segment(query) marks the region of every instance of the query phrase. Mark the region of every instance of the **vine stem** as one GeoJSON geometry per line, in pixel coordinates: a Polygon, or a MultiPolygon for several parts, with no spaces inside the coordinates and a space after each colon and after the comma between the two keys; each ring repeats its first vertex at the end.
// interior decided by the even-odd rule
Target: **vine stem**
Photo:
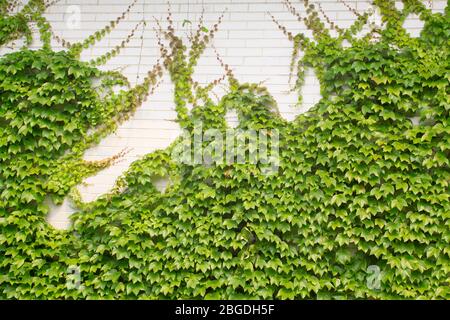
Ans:
{"type": "Polygon", "coordinates": [[[144,36],[145,29],[146,25],[145,18],[145,3],[146,1],[144,0],[142,6],[142,19],[143,23],[141,37],[141,44],[139,57],[137,73],[136,80],[136,85],[140,77],[140,69],[141,65],[143,48],[144,36]]]}

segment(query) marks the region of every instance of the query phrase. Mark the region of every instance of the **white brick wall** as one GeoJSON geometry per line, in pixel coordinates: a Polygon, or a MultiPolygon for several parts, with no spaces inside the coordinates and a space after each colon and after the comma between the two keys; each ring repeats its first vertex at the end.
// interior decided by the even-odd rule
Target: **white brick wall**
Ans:
{"type": "MultiPolygon", "coordinates": [[[[281,0],[170,0],[173,16],[179,30],[183,29],[182,24],[185,19],[192,21],[193,27],[204,7],[206,25],[213,25],[222,11],[226,10],[223,21],[213,43],[226,63],[232,67],[237,78],[242,82],[259,82],[263,81],[277,101],[282,115],[289,120],[310,108],[320,98],[318,82],[313,73],[308,72],[303,90],[304,104],[296,108],[297,93],[289,93],[288,77],[292,45],[276,27],[267,12],[271,13],[294,34],[300,31],[310,34],[284,7],[281,0]]],[[[79,187],[85,201],[90,201],[109,190],[118,176],[134,161],[143,155],[169,145],[179,133],[179,126],[173,121],[177,115],[174,110],[172,85],[167,74],[156,93],[136,112],[135,116],[97,146],[88,151],[85,158],[89,160],[96,160],[111,156],[126,148],[132,149],[120,163],[99,173],[97,176],[86,179],[86,185],[79,187]]],[[[165,19],[168,4],[163,0],[138,0],[128,16],[118,26],[113,32],[93,48],[85,51],[82,58],[89,59],[101,55],[123,40],[137,23],[145,18],[148,22],[141,41],[142,28],[138,30],[126,49],[117,57],[110,60],[104,69],[113,69],[122,68],[124,74],[134,83],[141,78],[157,59],[158,55],[153,17],[165,19]]],[[[57,34],[72,42],[81,40],[121,14],[132,1],[118,0],[63,0],[49,9],[46,15],[57,34]],[[66,12],[73,5],[79,6],[81,17],[79,29],[71,30],[67,22],[70,17],[66,12]]],[[[221,76],[223,71],[218,64],[213,50],[207,48],[196,69],[195,79],[203,83],[221,76]]],[[[329,17],[342,27],[348,27],[356,17],[336,0],[315,0],[320,3],[329,17]]],[[[62,207],[54,208],[49,218],[50,223],[59,228],[67,228],[69,221],[70,207],[67,201],[62,207]]],[[[405,25],[413,35],[418,35],[423,24],[416,15],[408,19],[405,25]]],[[[369,7],[369,1],[349,0],[345,2],[362,12],[369,7]]],[[[429,1],[435,11],[444,11],[446,0],[429,1]]],[[[300,12],[305,11],[299,1],[293,1],[300,12]]],[[[217,90],[218,95],[222,95],[223,91],[217,90]]],[[[231,122],[236,118],[230,115],[231,122]]]]}

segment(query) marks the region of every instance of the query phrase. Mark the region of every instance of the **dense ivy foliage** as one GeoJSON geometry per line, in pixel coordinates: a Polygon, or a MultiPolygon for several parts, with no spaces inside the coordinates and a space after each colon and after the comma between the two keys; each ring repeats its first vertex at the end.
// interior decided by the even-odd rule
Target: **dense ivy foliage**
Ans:
{"type": "Polygon", "coordinates": [[[29,46],[32,42],[32,33],[30,24],[34,22],[40,32],[43,46],[49,48],[50,34],[48,31],[50,27],[46,19],[42,15],[46,9],[50,4],[42,0],[30,0],[18,10],[20,3],[18,0],[13,1],[5,0],[0,0],[0,47],[11,42],[25,37],[25,44],[29,46]]]}
{"type": "Polygon", "coordinates": [[[276,103],[267,91],[258,85],[240,85],[226,64],[218,57],[230,84],[230,91],[216,104],[208,95],[211,88],[223,80],[225,76],[202,88],[191,78],[198,59],[217,31],[218,23],[209,30],[200,23],[188,46],[176,35],[169,12],[168,27],[159,29],[162,62],[170,74],[175,88],[174,99],[180,125],[192,135],[198,133],[194,123],[202,122],[204,131],[211,127],[226,131],[225,113],[233,109],[239,113],[239,129],[278,130],[280,161],[278,171],[268,175],[259,164],[248,163],[197,165],[178,163],[172,157],[172,150],[184,142],[179,139],[167,149],[155,152],[134,163],[120,179],[112,192],[91,203],[83,203],[74,197],[81,210],[73,216],[72,232],[53,230],[45,221],[47,195],[60,200],[84,177],[108,165],[113,160],[90,164],[81,160],[84,149],[115,128],[114,124],[139,105],[161,71],[158,65],[142,85],[115,93],[110,90],[113,84],[126,84],[120,76],[102,72],[76,58],[78,52],[54,52],[47,49],[35,51],[23,50],[0,58],[0,217],[0,298],[275,298],[279,299],[320,298],[449,298],[450,234],[450,183],[449,6],[442,15],[433,13],[417,0],[405,0],[402,12],[394,8],[394,1],[374,1],[386,24],[383,29],[372,29],[366,37],[355,36],[367,22],[368,14],[361,14],[351,28],[343,30],[331,25],[338,35],[334,37],[321,21],[316,7],[305,0],[306,16],[302,17],[290,2],[286,1],[287,8],[313,31],[314,39],[292,34],[279,24],[280,29],[294,42],[292,70],[297,69],[297,88],[302,85],[305,67],[314,68],[321,84],[322,100],[307,113],[288,123],[276,113],[276,103]],[[411,38],[401,25],[409,13],[418,13],[425,24],[420,38],[411,38]],[[376,265],[381,271],[381,287],[372,289],[367,283],[368,267],[376,265]],[[80,269],[81,287],[67,288],[67,271],[73,266],[80,269]],[[152,183],[157,177],[169,177],[170,183],[165,192],[159,192],[152,183]],[[96,89],[93,79],[105,79],[100,87],[96,89]],[[351,43],[351,47],[343,47],[344,39],[351,43]],[[305,53],[300,60],[296,57],[300,50],[305,53]]]}

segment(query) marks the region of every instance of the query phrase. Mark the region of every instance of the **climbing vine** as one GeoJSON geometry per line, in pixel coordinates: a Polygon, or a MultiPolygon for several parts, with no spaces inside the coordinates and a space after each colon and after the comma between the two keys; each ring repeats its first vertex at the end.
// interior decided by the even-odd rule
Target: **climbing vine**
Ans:
{"type": "MultiPolygon", "coordinates": [[[[194,68],[205,49],[211,44],[223,18],[209,28],[202,21],[186,39],[178,35],[169,9],[166,22],[157,21],[158,42],[161,58],[141,84],[132,87],[118,72],[103,72],[96,68],[125,47],[127,40],[100,59],[85,63],[79,60],[80,53],[107,34],[122,18],[80,43],[72,44],[55,35],[42,15],[45,3],[31,0],[17,15],[10,12],[16,2],[0,1],[0,46],[23,37],[31,40],[26,21],[37,21],[44,48],[33,51],[26,48],[0,57],[0,298],[126,299],[187,298],[338,299],[449,298],[450,176],[449,5],[443,14],[433,13],[419,0],[403,0],[403,10],[396,9],[394,1],[373,1],[382,18],[383,26],[369,26],[370,12],[360,13],[345,4],[357,19],[347,30],[335,25],[320,6],[303,0],[304,10],[286,0],[286,8],[313,33],[313,38],[292,34],[273,15],[272,19],[293,44],[291,69],[296,91],[303,86],[305,69],[313,68],[320,81],[322,98],[311,110],[288,123],[277,112],[276,102],[261,85],[240,84],[225,61],[217,54],[225,75],[203,86],[193,80],[194,68]],[[82,159],[84,151],[112,131],[142,103],[157,85],[164,69],[168,71],[174,86],[174,99],[178,123],[192,137],[212,127],[227,132],[226,112],[236,110],[239,117],[238,130],[255,129],[279,134],[279,161],[277,171],[267,175],[259,162],[198,164],[180,162],[173,158],[174,150],[187,142],[181,137],[166,149],[152,153],[133,163],[111,192],[88,204],[80,200],[74,187],[85,178],[114,163],[121,155],[93,163],[82,159]],[[80,210],[72,216],[73,224],[69,231],[53,230],[44,219],[48,213],[47,198],[60,202],[69,195],[80,210]],[[407,16],[415,12],[425,24],[420,37],[412,38],[402,26],[407,16]],[[229,92],[217,102],[211,97],[211,89],[228,79],[229,92]],[[78,271],[80,286],[68,286],[68,269],[78,271]],[[157,190],[153,181],[167,176],[169,183],[164,193],[157,190]],[[66,51],[54,52],[49,45],[52,38],[65,46],[66,51]],[[378,286],[367,285],[371,270],[378,270],[378,286]],[[111,89],[118,85],[123,88],[119,93],[111,89]]],[[[253,153],[251,143],[238,152],[253,153]]]]}

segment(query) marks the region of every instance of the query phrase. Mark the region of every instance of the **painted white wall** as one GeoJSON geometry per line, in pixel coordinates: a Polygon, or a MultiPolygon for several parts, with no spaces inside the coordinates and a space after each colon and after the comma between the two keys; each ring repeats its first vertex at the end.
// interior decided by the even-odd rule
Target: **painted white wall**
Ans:
{"type": "MultiPolygon", "coordinates": [[[[302,92],[305,100],[301,106],[296,106],[297,93],[293,92],[289,93],[289,68],[292,45],[278,29],[267,12],[272,14],[291,31],[297,33],[301,31],[310,34],[286,9],[281,0],[170,0],[173,16],[179,31],[183,33],[190,26],[181,27],[185,19],[192,21],[193,27],[204,7],[206,25],[212,26],[220,15],[225,10],[223,22],[213,42],[225,62],[231,66],[236,77],[242,82],[263,82],[277,101],[282,116],[289,120],[306,111],[320,99],[319,84],[313,73],[309,71],[302,92]]],[[[120,126],[118,130],[86,153],[85,160],[99,160],[116,154],[125,148],[132,149],[121,162],[85,180],[85,185],[78,186],[85,201],[91,201],[110,190],[116,180],[128,167],[131,163],[146,154],[169,145],[180,134],[180,129],[174,121],[176,114],[174,110],[172,84],[166,73],[159,88],[129,121],[120,126]]],[[[93,48],[85,51],[82,56],[85,61],[103,54],[122,41],[143,17],[148,23],[143,33],[141,27],[122,53],[108,62],[104,69],[121,69],[133,84],[140,81],[159,56],[153,18],[165,19],[167,11],[167,2],[163,0],[138,0],[128,16],[119,24],[115,30],[93,48]]],[[[124,0],[61,0],[55,5],[49,8],[46,15],[56,33],[71,42],[79,41],[103,27],[122,13],[131,2],[124,0]],[[72,15],[76,11],[80,11],[80,20],[78,26],[72,15]]],[[[216,60],[214,51],[209,47],[200,60],[194,77],[202,84],[222,76],[223,71],[216,60]]],[[[349,27],[356,17],[338,0],[317,0],[329,17],[341,27],[349,27]]],[[[64,229],[70,225],[69,215],[74,211],[67,200],[62,206],[53,208],[48,220],[55,228],[64,229]]],[[[405,26],[412,35],[418,35],[423,25],[416,15],[407,19],[405,26]]],[[[349,0],[345,2],[362,13],[370,7],[370,1],[349,0]]],[[[446,5],[446,0],[424,1],[437,12],[442,12],[446,5]]],[[[293,0],[300,13],[304,11],[302,4],[293,0]]],[[[223,94],[223,90],[217,90],[218,95],[223,94]]],[[[235,117],[231,116],[230,120],[235,122],[235,117]]],[[[54,42],[54,49],[59,47],[54,42]]]]}

